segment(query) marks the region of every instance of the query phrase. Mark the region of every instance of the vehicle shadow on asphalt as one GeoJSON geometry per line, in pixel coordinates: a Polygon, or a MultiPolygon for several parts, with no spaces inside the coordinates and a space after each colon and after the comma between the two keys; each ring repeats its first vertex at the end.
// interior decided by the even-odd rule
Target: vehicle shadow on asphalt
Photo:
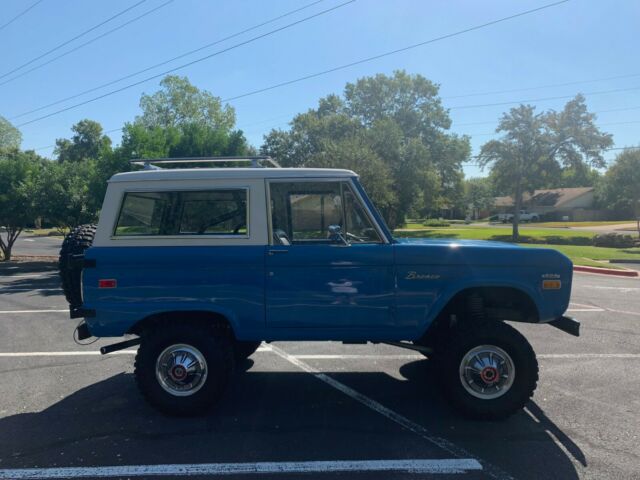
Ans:
{"type": "MultiPolygon", "coordinates": [[[[290,371],[250,371],[254,361],[248,359],[240,368],[229,390],[209,415],[196,418],[172,418],[160,414],[143,401],[137,391],[131,374],[120,373],[80,389],[39,412],[17,414],[0,419],[0,456],[2,468],[21,468],[33,466],[142,464],[396,458],[445,458],[451,455],[304,372],[290,371]]],[[[355,389],[423,426],[435,436],[442,437],[519,478],[579,478],[571,460],[549,435],[549,430],[573,457],[585,465],[584,454],[533,402],[529,407],[535,418],[522,411],[504,422],[474,422],[458,418],[438,393],[427,359],[404,365],[399,371],[406,380],[381,372],[328,372],[331,377],[355,389]]]]}
{"type": "Polygon", "coordinates": [[[58,267],[56,261],[21,261],[19,262],[11,261],[9,262],[0,262],[0,277],[8,277],[30,273],[45,273],[57,271],[58,267]]]}
{"type": "MultiPolygon", "coordinates": [[[[47,297],[55,295],[58,296],[62,294],[60,277],[54,270],[47,272],[43,272],[42,275],[35,278],[16,278],[8,282],[4,282],[0,283],[0,294],[8,294],[14,292],[31,292],[36,295],[47,297]]],[[[0,272],[0,278],[11,278],[11,276],[4,277],[4,272],[0,272]]]]}

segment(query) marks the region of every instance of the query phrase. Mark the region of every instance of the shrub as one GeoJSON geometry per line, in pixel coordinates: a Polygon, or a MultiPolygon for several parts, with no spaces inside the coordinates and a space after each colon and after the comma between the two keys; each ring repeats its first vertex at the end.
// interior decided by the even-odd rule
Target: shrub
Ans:
{"type": "Polygon", "coordinates": [[[451,224],[448,221],[439,219],[427,219],[423,224],[424,226],[431,227],[447,227],[451,224]]]}
{"type": "Polygon", "coordinates": [[[630,235],[626,235],[613,233],[607,233],[605,234],[600,234],[593,237],[593,245],[598,247],[621,248],[626,248],[635,246],[637,244],[637,240],[630,235]]]}

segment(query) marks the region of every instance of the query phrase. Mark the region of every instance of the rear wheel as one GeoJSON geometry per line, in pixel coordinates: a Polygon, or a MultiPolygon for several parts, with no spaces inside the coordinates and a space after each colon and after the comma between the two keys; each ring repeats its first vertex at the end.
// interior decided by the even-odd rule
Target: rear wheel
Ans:
{"type": "Polygon", "coordinates": [[[177,325],[167,325],[150,331],[143,335],[141,344],[136,357],[134,373],[138,387],[143,395],[152,405],[168,415],[179,416],[192,416],[204,413],[213,406],[222,395],[232,374],[234,366],[233,342],[225,332],[217,332],[213,326],[207,324],[189,323],[177,325]]]}
{"type": "Polygon", "coordinates": [[[446,395],[453,405],[466,416],[478,419],[502,419],[523,408],[534,392],[538,378],[538,364],[532,348],[528,342],[519,332],[509,325],[502,322],[482,322],[471,327],[462,327],[453,331],[448,343],[440,351],[439,371],[446,395]]]}

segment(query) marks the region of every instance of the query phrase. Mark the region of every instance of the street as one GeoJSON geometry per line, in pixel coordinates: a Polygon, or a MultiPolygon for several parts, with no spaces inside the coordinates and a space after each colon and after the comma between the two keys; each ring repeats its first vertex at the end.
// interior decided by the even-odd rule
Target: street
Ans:
{"type": "MultiPolygon", "coordinates": [[[[161,474],[177,477],[185,471],[218,474],[237,468],[226,463],[264,471],[259,477],[283,478],[278,472],[308,471],[305,478],[427,478],[443,473],[466,478],[638,478],[640,461],[640,385],[640,282],[636,280],[576,273],[569,314],[582,321],[582,336],[577,339],[549,326],[514,324],[530,339],[540,361],[540,379],[534,399],[525,410],[502,422],[477,422],[461,419],[441,398],[430,362],[414,352],[384,345],[351,345],[303,342],[267,344],[238,368],[234,381],[221,403],[207,417],[187,419],[167,418],[148,406],[139,395],[132,377],[133,350],[100,357],[98,348],[114,339],[78,347],[71,335],[77,320],[70,320],[53,263],[0,264],[0,477],[26,476],[28,468],[90,467],[82,475],[128,477],[132,475],[153,476],[155,466],[162,466],[161,474]],[[402,469],[382,471],[377,462],[404,461],[402,469]]],[[[60,475],[80,476],[64,470],[60,475]]]]}

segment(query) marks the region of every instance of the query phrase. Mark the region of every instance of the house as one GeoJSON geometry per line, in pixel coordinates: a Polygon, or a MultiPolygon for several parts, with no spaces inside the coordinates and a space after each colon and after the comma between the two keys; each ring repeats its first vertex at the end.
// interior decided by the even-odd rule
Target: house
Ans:
{"type": "MultiPolygon", "coordinates": [[[[574,188],[540,189],[523,195],[523,204],[522,208],[539,214],[543,220],[567,220],[576,221],[599,220],[605,218],[606,212],[594,208],[594,187],[578,187],[574,188]]],[[[514,206],[513,198],[508,196],[494,198],[494,212],[499,213],[512,213],[514,206]]]]}

